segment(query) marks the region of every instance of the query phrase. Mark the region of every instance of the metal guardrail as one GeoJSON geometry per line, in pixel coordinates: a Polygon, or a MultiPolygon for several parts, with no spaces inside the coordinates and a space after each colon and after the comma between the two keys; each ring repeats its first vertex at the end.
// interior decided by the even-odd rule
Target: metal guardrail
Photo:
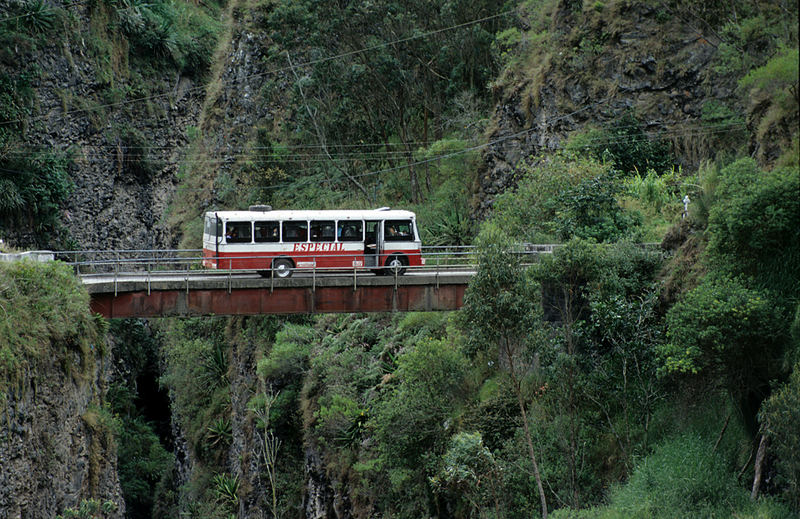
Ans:
{"type": "MultiPolygon", "coordinates": [[[[203,267],[202,261],[216,258],[202,256],[202,249],[162,249],[156,250],[133,249],[129,250],[103,250],[57,251],[52,253],[56,259],[72,265],[79,276],[105,275],[114,274],[115,279],[122,274],[147,273],[148,281],[152,275],[181,274],[188,277],[194,273],[208,275],[214,274],[231,276],[241,270],[226,268],[210,269],[203,267]]],[[[458,270],[474,270],[477,266],[477,246],[424,246],[420,255],[425,261],[425,266],[403,266],[406,271],[422,271],[430,273],[458,270]]],[[[386,271],[387,267],[316,267],[317,259],[324,256],[302,255],[303,259],[312,262],[314,266],[293,268],[291,273],[309,273],[313,276],[329,273],[352,274],[355,280],[360,272],[386,271]]],[[[513,252],[529,258],[529,262],[523,259],[523,265],[537,262],[536,255],[550,254],[563,244],[532,244],[524,243],[518,245],[513,252]]],[[[222,260],[252,259],[263,259],[266,266],[275,255],[253,256],[226,256],[222,260]]],[[[352,254],[331,255],[325,254],[326,259],[338,257],[353,258],[352,254]]],[[[642,243],[643,248],[658,247],[659,243],[642,243]]],[[[269,272],[269,277],[274,278],[274,271],[265,267],[263,273],[269,272]]]]}

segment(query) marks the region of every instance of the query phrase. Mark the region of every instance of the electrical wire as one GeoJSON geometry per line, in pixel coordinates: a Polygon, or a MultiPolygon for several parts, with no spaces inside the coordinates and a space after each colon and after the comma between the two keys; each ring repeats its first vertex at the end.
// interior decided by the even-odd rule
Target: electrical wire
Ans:
{"type": "MultiPolygon", "coordinates": [[[[424,38],[437,34],[470,26],[481,23],[513,13],[513,9],[458,24],[379,44],[308,61],[290,66],[281,67],[240,77],[237,77],[237,81],[247,80],[275,74],[356,55],[414,40],[424,38]]],[[[173,96],[173,92],[166,92],[143,97],[98,105],[88,109],[81,109],[69,110],[61,113],[62,116],[71,115],[106,108],[118,107],[157,99],[161,99],[173,96]]],[[[26,118],[21,118],[12,120],[0,121],[0,127],[16,123],[48,119],[50,115],[43,115],[26,118]]],[[[183,94],[204,92],[206,86],[188,88],[183,94]]]]}

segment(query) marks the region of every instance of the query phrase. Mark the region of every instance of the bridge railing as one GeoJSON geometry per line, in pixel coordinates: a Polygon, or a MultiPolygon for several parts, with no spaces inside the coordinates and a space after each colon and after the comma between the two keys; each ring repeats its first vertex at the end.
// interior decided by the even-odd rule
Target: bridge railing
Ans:
{"type": "MultiPolygon", "coordinates": [[[[268,265],[275,255],[255,256],[251,254],[238,256],[227,255],[223,258],[203,257],[201,249],[143,250],[106,250],[60,251],[55,253],[55,258],[73,266],[78,275],[154,272],[162,274],[197,271],[202,271],[206,273],[225,272],[231,269],[205,269],[202,261],[220,259],[222,264],[229,261],[246,260],[251,261],[264,260],[264,265],[268,265]]],[[[432,269],[470,269],[475,267],[475,248],[471,246],[433,246],[423,248],[421,255],[425,260],[426,266],[405,266],[406,270],[432,269]]],[[[341,267],[320,267],[315,265],[320,259],[343,258],[352,258],[353,254],[326,254],[317,256],[304,255],[303,259],[311,262],[315,266],[292,269],[303,272],[316,271],[321,272],[349,270],[341,267]]]]}
{"type": "Polygon", "coordinates": [[[94,250],[72,251],[59,251],[55,253],[55,258],[73,266],[79,275],[100,274],[115,272],[138,272],[151,271],[174,272],[200,268],[201,255],[202,251],[198,249],[161,249],[157,250],[139,249],[131,249],[127,250],[94,250]]]}
{"type": "MultiPolygon", "coordinates": [[[[146,272],[156,274],[190,273],[200,271],[205,274],[235,272],[240,269],[207,269],[203,267],[203,260],[215,259],[202,256],[202,249],[162,249],[158,250],[133,249],[129,250],[105,250],[59,251],[54,253],[55,259],[63,261],[73,266],[77,274],[83,276],[95,274],[102,275],[146,272]]],[[[477,266],[477,247],[469,245],[459,246],[423,246],[421,256],[425,261],[425,266],[404,266],[407,271],[435,271],[474,270],[477,266]]],[[[541,254],[552,254],[561,244],[536,244],[522,243],[514,246],[513,252],[520,255],[523,264],[535,263],[541,254]]],[[[291,269],[298,272],[311,272],[314,276],[318,273],[354,271],[360,269],[371,270],[371,267],[316,267],[317,260],[324,256],[303,255],[303,258],[311,262],[312,266],[291,269]]],[[[227,261],[263,259],[266,267],[275,256],[255,256],[251,255],[233,256],[226,255],[223,259],[227,261]]],[[[333,255],[325,254],[326,259],[338,257],[345,258],[353,258],[352,254],[333,255]]],[[[640,244],[649,248],[659,244],[640,244]]]]}

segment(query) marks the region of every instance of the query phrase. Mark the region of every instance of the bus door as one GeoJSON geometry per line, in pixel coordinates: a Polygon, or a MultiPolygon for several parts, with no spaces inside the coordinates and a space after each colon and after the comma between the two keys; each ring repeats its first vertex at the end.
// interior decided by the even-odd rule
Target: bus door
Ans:
{"type": "Polygon", "coordinates": [[[365,248],[364,253],[365,263],[365,267],[377,267],[381,265],[380,258],[382,251],[383,236],[382,235],[382,221],[378,220],[368,221],[365,222],[365,248]]]}

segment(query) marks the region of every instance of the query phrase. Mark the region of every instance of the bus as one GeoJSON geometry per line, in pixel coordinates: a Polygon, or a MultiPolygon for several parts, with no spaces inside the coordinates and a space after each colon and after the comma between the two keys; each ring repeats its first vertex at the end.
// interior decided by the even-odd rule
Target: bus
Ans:
{"type": "Polygon", "coordinates": [[[414,212],[384,208],[372,210],[274,210],[269,206],[252,206],[246,211],[210,211],[205,214],[203,241],[203,266],[213,269],[254,270],[263,276],[290,277],[295,270],[322,268],[327,269],[371,269],[377,274],[394,273],[401,276],[409,266],[421,266],[426,263],[421,254],[421,243],[414,212]]]}

